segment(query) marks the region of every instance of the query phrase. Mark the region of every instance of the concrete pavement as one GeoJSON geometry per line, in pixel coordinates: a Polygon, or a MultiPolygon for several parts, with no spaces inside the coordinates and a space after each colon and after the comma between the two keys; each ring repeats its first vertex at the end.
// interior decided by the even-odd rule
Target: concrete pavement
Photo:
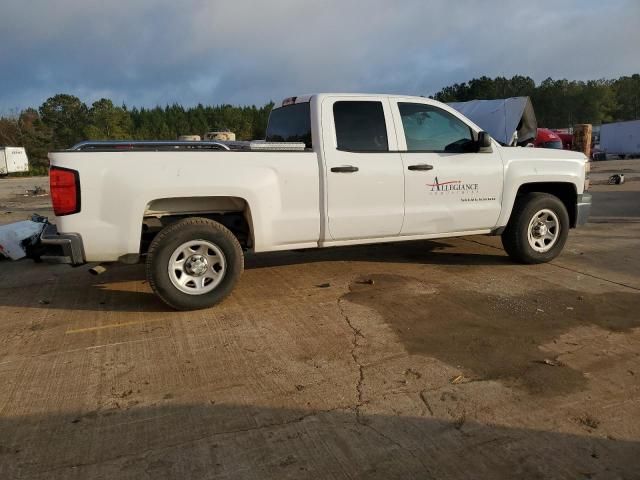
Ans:
{"type": "Polygon", "coordinates": [[[236,291],[219,307],[197,312],[171,312],[150,293],[142,266],[115,266],[102,276],[89,276],[86,267],[0,262],[0,452],[0,478],[153,478],[488,478],[636,478],[640,469],[640,274],[640,213],[614,194],[611,208],[600,211],[597,222],[571,232],[565,252],[551,264],[532,266],[513,265],[502,251],[498,237],[477,237],[248,256],[247,269],[236,291]]]}

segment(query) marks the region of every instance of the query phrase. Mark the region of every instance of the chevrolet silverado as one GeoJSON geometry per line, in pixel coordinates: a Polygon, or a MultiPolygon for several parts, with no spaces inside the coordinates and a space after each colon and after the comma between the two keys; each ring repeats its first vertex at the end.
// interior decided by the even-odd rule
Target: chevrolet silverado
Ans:
{"type": "Polygon", "coordinates": [[[132,264],[144,259],[148,281],[159,298],[175,309],[198,309],[215,305],[230,293],[242,274],[245,251],[262,252],[473,235],[500,235],[507,254],[517,262],[530,264],[550,261],[562,251],[570,229],[586,222],[592,202],[588,190],[589,160],[581,153],[556,150],[504,147],[454,109],[426,97],[356,94],[319,94],[286,98],[270,115],[264,142],[83,142],[68,150],[50,153],[50,188],[56,219],[40,236],[43,245],[57,248],[70,264],[119,261],[132,264]]]}

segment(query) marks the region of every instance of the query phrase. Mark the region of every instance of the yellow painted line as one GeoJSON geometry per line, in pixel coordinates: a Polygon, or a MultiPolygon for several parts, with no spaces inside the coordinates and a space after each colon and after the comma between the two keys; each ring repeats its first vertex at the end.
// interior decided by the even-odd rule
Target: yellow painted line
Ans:
{"type": "Polygon", "coordinates": [[[88,332],[114,328],[124,327],[129,326],[148,323],[155,322],[164,321],[168,321],[171,319],[163,318],[156,319],[133,321],[99,326],[67,330],[64,334],[71,334],[88,332]]]}
{"type": "MultiPolygon", "coordinates": [[[[149,342],[154,340],[170,338],[172,337],[169,335],[163,335],[165,336],[160,336],[127,341],[96,345],[63,351],[52,352],[25,357],[0,363],[0,366],[20,362],[47,357],[72,353],[115,346],[134,343],[149,342]]],[[[579,400],[574,403],[579,403],[579,400]]]]}

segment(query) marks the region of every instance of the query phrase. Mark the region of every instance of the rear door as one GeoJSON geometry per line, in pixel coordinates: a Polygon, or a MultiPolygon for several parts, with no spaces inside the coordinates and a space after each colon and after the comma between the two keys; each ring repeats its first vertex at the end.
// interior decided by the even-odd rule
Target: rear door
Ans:
{"type": "Polygon", "coordinates": [[[425,100],[403,99],[399,98],[392,102],[395,122],[397,127],[405,177],[405,217],[401,235],[415,235],[458,232],[490,229],[495,226],[501,209],[501,199],[504,173],[502,160],[496,148],[489,152],[477,152],[476,132],[453,111],[425,100]]]}
{"type": "Polygon", "coordinates": [[[24,148],[20,147],[5,147],[6,165],[8,173],[27,172],[28,170],[28,162],[26,153],[24,148]]]}
{"type": "Polygon", "coordinates": [[[401,232],[404,214],[404,176],[402,159],[397,149],[397,141],[391,113],[390,103],[387,98],[373,97],[327,97],[322,103],[322,124],[327,192],[327,207],[329,234],[333,240],[350,240],[396,236],[401,232]]]}

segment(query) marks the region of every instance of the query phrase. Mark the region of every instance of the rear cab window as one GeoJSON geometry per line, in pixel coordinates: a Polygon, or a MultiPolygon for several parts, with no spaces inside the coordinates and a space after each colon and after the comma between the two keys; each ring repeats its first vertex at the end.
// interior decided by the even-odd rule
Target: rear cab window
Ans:
{"type": "Polygon", "coordinates": [[[303,142],[308,150],[313,148],[311,131],[310,102],[301,102],[273,109],[269,117],[266,133],[266,142],[303,142]]]}
{"type": "Polygon", "coordinates": [[[333,112],[338,149],[353,152],[383,152],[389,150],[384,110],[381,101],[338,101],[333,104],[333,112]]]}

